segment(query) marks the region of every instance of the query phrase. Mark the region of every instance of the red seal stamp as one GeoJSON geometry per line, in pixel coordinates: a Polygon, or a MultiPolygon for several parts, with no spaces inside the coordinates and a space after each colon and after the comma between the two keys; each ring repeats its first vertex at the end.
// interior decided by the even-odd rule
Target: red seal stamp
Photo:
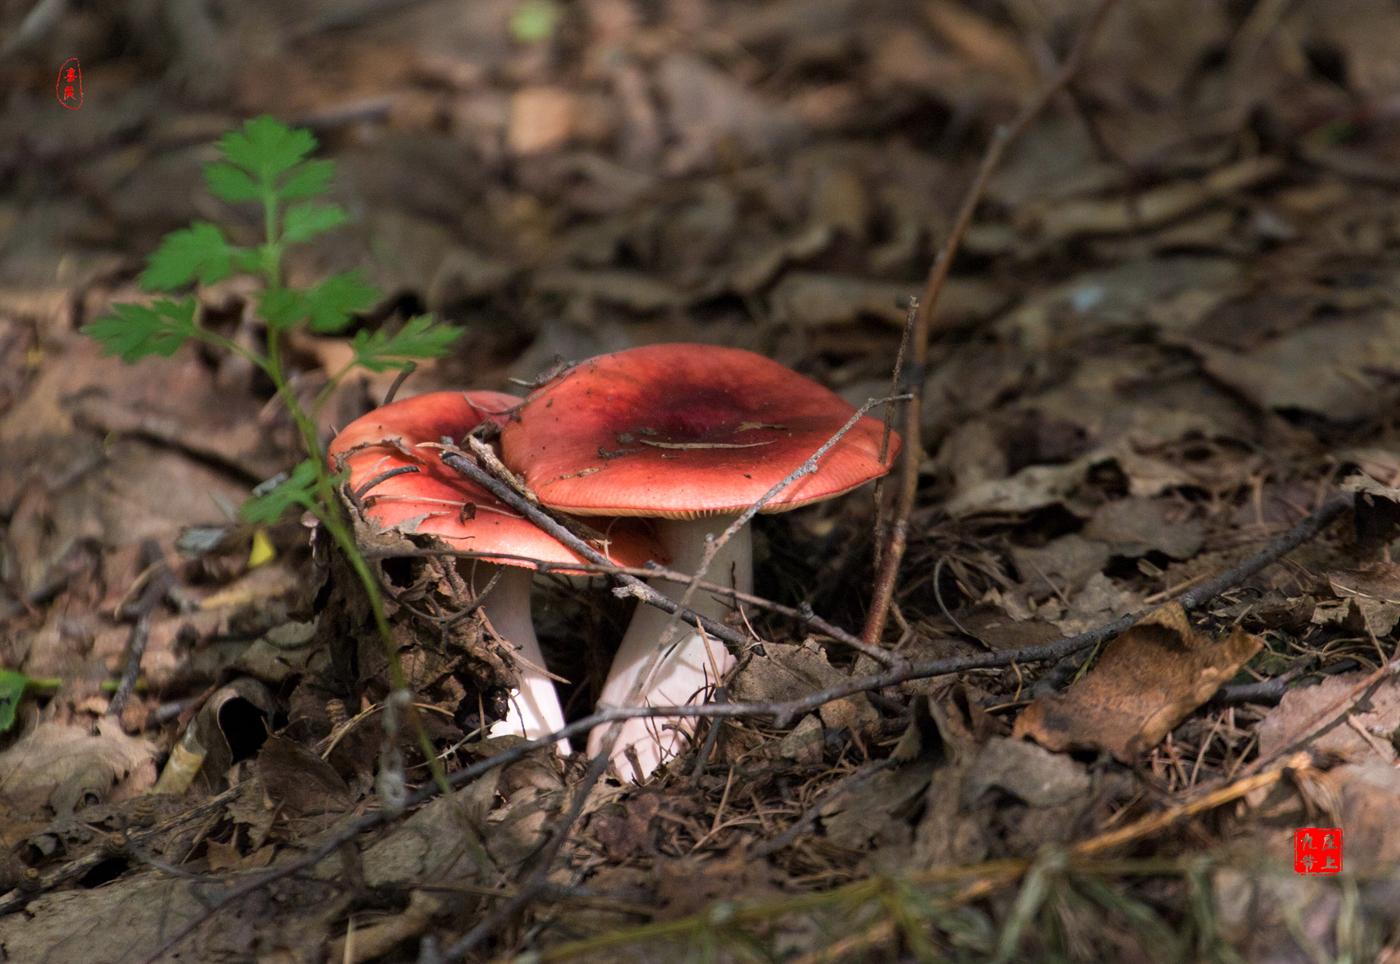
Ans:
{"type": "Polygon", "coordinates": [[[77,57],[66,59],[60,68],[56,83],[56,97],[60,105],[66,109],[77,111],[82,108],[83,96],[82,69],[77,57]]]}
{"type": "Polygon", "coordinates": [[[1341,828],[1302,828],[1295,831],[1294,842],[1294,870],[1300,874],[1336,874],[1342,870],[1343,835],[1341,828]]]}

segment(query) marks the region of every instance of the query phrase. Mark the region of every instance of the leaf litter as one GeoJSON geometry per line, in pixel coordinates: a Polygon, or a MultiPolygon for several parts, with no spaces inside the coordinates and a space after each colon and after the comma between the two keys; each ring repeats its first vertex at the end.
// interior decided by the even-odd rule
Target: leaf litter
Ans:
{"type": "MultiPolygon", "coordinates": [[[[512,25],[525,4],[492,0],[448,16],[420,5],[357,13],[301,2],[264,18],[260,4],[218,11],[219,47],[199,15],[157,26],[151,6],[84,7],[47,26],[0,11],[16,54],[0,63],[11,97],[0,116],[0,382],[0,664],[63,685],[25,694],[0,745],[0,947],[12,958],[146,959],[188,925],[209,960],[261,956],[416,959],[427,940],[448,946],[516,891],[570,803],[582,767],[540,752],[371,829],[313,868],[209,909],[207,893],[284,865],[376,809],[380,752],[397,741],[412,785],[428,782],[417,748],[385,725],[388,686],[363,605],[314,535],[292,520],[259,533],[232,514],[251,486],[291,466],[296,434],[253,371],[192,349],[131,368],[101,357],[75,329],[134,297],[143,260],[167,230],[214,219],[200,176],[216,138],[261,111],[307,122],[343,170],[334,195],[351,222],[292,256],[287,278],[306,287],[353,266],[387,295],[357,309],[351,329],[290,342],[296,390],[311,397],[358,350],[389,350],[402,319],[427,308],[467,328],[464,345],[421,368],[402,390],[508,386],[565,361],[660,340],[699,340],[758,349],[858,400],[885,391],[905,316],[993,130],[1040,88],[1088,13],[1070,4],[643,4],[614,0],[550,8],[563,19],[527,40],[512,25]],[[175,581],[151,615],[137,687],[120,717],[105,713],[134,629],[119,609],[143,584],[137,546],[152,537],[168,552],[175,581]],[[83,56],[89,82],[120,95],[72,114],[48,102],[53,64],[118,27],[142,43],[83,56]],[[259,537],[277,558],[252,567],[259,537]],[[168,772],[179,795],[151,794],[168,772]]],[[[643,788],[600,783],[544,879],[550,889],[474,954],[642,958],[738,955],[1102,959],[1296,958],[1306,948],[1366,960],[1397,953],[1395,729],[1396,636],[1397,386],[1391,96],[1400,17],[1388,5],[1169,3],[1115,5],[1072,88],[1032,122],[994,176],[941,299],[922,412],[926,452],[888,647],[909,660],[1004,654],[1151,610],[1083,667],[1018,661],[844,696],[778,726],[761,717],[725,720],[707,749],[643,788]],[[1356,517],[1186,614],[1169,600],[1233,567],[1352,477],[1356,517]],[[1057,863],[1063,850],[1209,795],[1301,746],[1312,761],[1230,807],[1193,812],[1111,851],[1120,864],[1057,863]],[[1315,824],[1346,829],[1348,874],[1339,880],[1291,874],[1290,831],[1315,824]]],[[[477,732],[504,712],[512,668],[458,599],[450,566],[418,560],[387,568],[397,638],[433,744],[455,770],[509,748],[477,732]]],[[[760,594],[858,628],[869,589],[874,526],[868,498],[760,524],[760,594]]],[[[877,669],[801,624],[745,609],[764,645],[732,679],[727,699],[783,702],[877,669]]],[[[571,715],[586,710],[627,611],[605,593],[545,577],[535,598],[551,669],[570,681],[571,715]]],[[[257,344],[250,291],[223,280],[197,289],[200,321],[237,342],[257,344]]],[[[346,381],[323,411],[328,432],[382,399],[394,376],[384,372],[346,381]]]]}

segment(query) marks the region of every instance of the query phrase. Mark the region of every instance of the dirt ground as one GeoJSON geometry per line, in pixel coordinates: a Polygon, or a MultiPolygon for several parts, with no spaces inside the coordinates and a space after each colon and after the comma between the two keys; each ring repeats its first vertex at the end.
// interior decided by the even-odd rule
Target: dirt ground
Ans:
{"type": "MultiPolygon", "coordinates": [[[[403,0],[395,3],[0,0],[0,667],[13,672],[0,696],[0,961],[872,960],[1400,961],[1400,528],[1400,8],[1382,0],[1125,0],[1105,5],[1067,0],[403,0]],[[450,388],[516,389],[563,361],[669,340],[734,345],[774,358],[858,403],[889,394],[908,311],[949,237],[961,240],[932,313],[926,365],[904,366],[919,399],[909,539],[880,643],[902,678],[862,683],[888,669],[803,617],[804,607],[855,636],[865,625],[899,482],[756,522],[756,595],[799,612],[747,606],[730,702],[776,707],[846,686],[821,704],[715,720],[702,746],[643,784],[582,780],[588,762],[479,735],[501,712],[513,669],[474,619],[443,626],[444,591],[415,559],[384,564],[394,630],[426,731],[457,789],[439,796],[415,742],[394,728],[384,664],[355,584],[301,519],[261,529],[236,521],[251,487],[296,463],[297,436],[265,380],[236,357],[190,348],[127,366],[77,330],[138,291],[136,276],[163,234],[204,218],[253,235],[257,218],[212,199],[200,174],[221,135],[260,113],[315,131],[351,221],[293,256],[293,285],[357,266],[386,293],[343,335],[297,336],[289,353],[294,390],[312,396],[349,356],[348,338],[427,310],[466,329],[450,356],[413,373],[403,394],[450,388]],[[964,235],[956,219],[1000,130],[1057,83],[992,171],[964,235]],[[400,755],[412,805],[385,809],[385,747],[400,755]],[[64,109],[61,66],[81,61],[81,109],[64,109]],[[1306,849],[1337,830],[1341,849],[1306,849]]],[[[588,713],[631,605],[594,582],[537,579],[535,619],[572,719],[588,713]]],[[[237,276],[196,289],[208,326],[255,345],[255,282],[237,276]]],[[[385,397],[393,371],[351,378],[336,390],[319,426],[326,436],[385,397]]]]}

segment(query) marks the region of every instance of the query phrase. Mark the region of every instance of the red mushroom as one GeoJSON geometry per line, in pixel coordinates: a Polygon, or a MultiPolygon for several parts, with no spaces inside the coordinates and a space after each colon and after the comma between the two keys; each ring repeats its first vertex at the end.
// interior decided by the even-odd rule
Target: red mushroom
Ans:
{"type": "MultiPolygon", "coordinates": [[[[854,413],[854,408],[828,389],[762,356],[736,349],[692,344],[666,344],[621,351],[582,363],[531,395],[501,432],[502,459],[524,479],[543,504],[576,515],[646,516],[658,519],[657,534],[675,569],[691,573],[699,566],[708,542],[830,439],[854,413]]],[[[684,634],[646,682],[641,682],[669,615],[643,604],[627,630],[600,697],[600,706],[623,705],[640,681],[645,705],[684,705],[701,697],[733,663],[726,649],[693,631],[684,634]]],[[[838,496],[884,474],[900,448],[895,435],[883,463],[880,459],[883,425],[864,417],[821,459],[817,471],[790,484],[761,511],[781,512],[838,496]]],[[[612,754],[620,766],[629,747],[635,750],[644,777],[685,745],[680,720],[635,720],[626,722],[612,754]]],[[[751,537],[745,526],[717,553],[706,578],[744,592],[751,592],[751,537]]],[[[691,598],[692,609],[718,621],[732,609],[726,598],[701,591],[691,598]]],[[[654,579],[655,588],[678,600],[685,587],[654,579]]],[[[597,752],[604,730],[592,732],[588,750],[597,752]]]]}
{"type": "MultiPolygon", "coordinates": [[[[422,395],[380,407],[346,426],[331,443],[327,455],[334,469],[343,458],[352,492],[378,479],[361,498],[366,518],[385,529],[434,536],[458,550],[499,553],[552,563],[582,562],[576,554],[498,501],[495,497],[442,464],[435,447],[444,435],[458,441],[485,420],[503,421],[522,400],[508,394],[486,391],[445,391],[422,395]],[[392,475],[393,470],[412,466],[416,471],[392,475]]],[[[495,632],[516,648],[521,690],[512,694],[510,713],[490,729],[493,735],[515,734],[534,739],[564,726],[563,711],[545,666],[529,609],[533,563],[517,558],[477,559],[469,570],[474,593],[484,591],[494,576],[496,582],[483,599],[482,610],[495,632]]],[[[610,520],[600,527],[610,540],[598,549],[620,565],[636,565],[665,556],[644,527],[635,522],[610,520]]]]}

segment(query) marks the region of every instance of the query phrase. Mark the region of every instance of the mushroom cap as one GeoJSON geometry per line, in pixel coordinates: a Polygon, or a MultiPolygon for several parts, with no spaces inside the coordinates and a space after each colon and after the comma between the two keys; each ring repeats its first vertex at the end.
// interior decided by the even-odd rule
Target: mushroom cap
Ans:
{"type": "MultiPolygon", "coordinates": [[[[521,475],[544,504],[575,514],[683,518],[743,511],[796,469],[839,431],[856,409],[829,389],[765,357],[739,349],[696,344],[662,344],[626,350],[584,361],[532,394],[502,429],[501,445],[504,463],[521,475]]],[[[886,473],[901,447],[900,437],[892,433],[885,463],[879,457],[884,425],[866,416],[823,456],[816,471],[787,485],[762,511],[780,512],[840,495],[886,473]]]]}
{"type": "MultiPolygon", "coordinates": [[[[365,517],[380,527],[408,534],[429,534],[463,551],[500,552],[555,563],[583,562],[579,556],[497,499],[492,494],[442,463],[436,445],[444,435],[458,441],[484,421],[505,422],[522,400],[509,394],[490,391],[440,391],[397,401],[374,410],[347,425],[329,445],[328,459],[333,471],[343,456],[352,492],[388,470],[415,465],[417,472],[400,474],[377,483],[362,499],[365,517]]],[[[649,559],[665,562],[667,558],[649,529],[633,520],[608,520],[608,524],[596,525],[609,539],[597,549],[618,565],[641,566],[649,559]]],[[[521,559],[487,558],[487,562],[533,569],[538,567],[521,559]]]]}

